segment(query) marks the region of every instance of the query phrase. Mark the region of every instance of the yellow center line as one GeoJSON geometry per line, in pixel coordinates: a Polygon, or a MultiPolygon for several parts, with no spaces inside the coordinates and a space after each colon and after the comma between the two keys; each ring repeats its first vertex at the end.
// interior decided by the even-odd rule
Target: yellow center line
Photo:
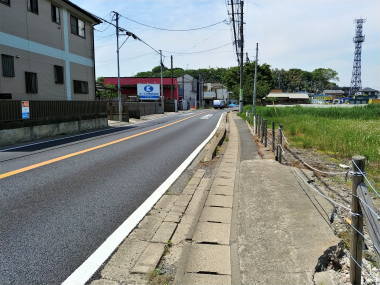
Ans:
{"type": "Polygon", "coordinates": [[[15,170],[0,174],[0,180],[9,177],[37,168],[51,164],[70,158],[84,154],[93,151],[100,149],[122,142],[129,140],[133,138],[137,137],[154,132],[161,129],[174,125],[189,119],[203,114],[203,111],[202,113],[190,116],[159,127],[149,130],[132,135],[119,139],[90,148],[84,149],[80,151],[61,156],[25,167],[15,170]]]}

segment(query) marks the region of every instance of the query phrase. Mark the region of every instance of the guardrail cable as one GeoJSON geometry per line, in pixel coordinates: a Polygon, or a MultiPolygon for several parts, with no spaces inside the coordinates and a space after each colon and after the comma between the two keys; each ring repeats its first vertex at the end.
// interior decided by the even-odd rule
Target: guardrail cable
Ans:
{"type": "Polygon", "coordinates": [[[293,172],[295,176],[299,178],[314,191],[323,197],[327,200],[329,201],[340,208],[341,208],[349,212],[351,215],[355,216],[359,215],[357,213],[353,213],[350,208],[338,202],[337,202],[329,197],[322,193],[311,184],[298,174],[292,169],[293,172]]]}

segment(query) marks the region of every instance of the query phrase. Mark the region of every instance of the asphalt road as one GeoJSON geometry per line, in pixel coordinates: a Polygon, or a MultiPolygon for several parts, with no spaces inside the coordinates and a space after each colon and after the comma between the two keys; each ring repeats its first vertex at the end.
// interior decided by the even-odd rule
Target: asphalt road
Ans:
{"type": "Polygon", "coordinates": [[[104,131],[92,134],[8,150],[0,150],[0,284],[60,284],[98,248],[107,237],[141,205],[149,196],[187,157],[200,143],[206,139],[215,127],[222,112],[210,111],[197,111],[190,114],[178,114],[147,122],[136,126],[104,131]],[[214,115],[205,118],[206,113],[214,115]]]}

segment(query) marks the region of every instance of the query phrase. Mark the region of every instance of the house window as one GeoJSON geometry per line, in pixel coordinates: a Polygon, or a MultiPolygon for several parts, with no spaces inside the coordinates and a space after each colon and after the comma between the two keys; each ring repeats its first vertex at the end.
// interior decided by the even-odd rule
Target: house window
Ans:
{"type": "Polygon", "coordinates": [[[88,82],[86,81],[82,81],[74,80],[74,93],[81,94],[88,94],[89,92],[88,86],[88,82]]]}
{"type": "Polygon", "coordinates": [[[86,34],[85,33],[85,22],[81,20],[76,17],[71,15],[70,21],[71,23],[71,33],[79,36],[85,38],[86,34]]]}
{"type": "Polygon", "coordinates": [[[37,73],[29,72],[25,72],[26,94],[27,93],[33,94],[38,93],[38,86],[37,77],[37,73]]]}
{"type": "Polygon", "coordinates": [[[38,0],[28,0],[28,10],[33,13],[38,14],[38,0]]]}
{"type": "Polygon", "coordinates": [[[2,73],[4,77],[15,77],[14,60],[14,58],[15,57],[3,54],[1,55],[2,61],[2,73]]]}
{"type": "Polygon", "coordinates": [[[58,84],[63,84],[64,82],[64,68],[61,66],[59,66],[55,65],[54,67],[54,71],[55,83],[58,84]]]}
{"type": "Polygon", "coordinates": [[[12,94],[8,93],[0,93],[0,100],[8,100],[12,99],[12,94]]]}
{"type": "Polygon", "coordinates": [[[0,3],[5,4],[9,6],[10,6],[10,0],[0,0],[0,3]]]}
{"type": "Polygon", "coordinates": [[[52,17],[52,21],[55,23],[60,24],[60,8],[56,6],[52,5],[51,8],[52,17]]]}

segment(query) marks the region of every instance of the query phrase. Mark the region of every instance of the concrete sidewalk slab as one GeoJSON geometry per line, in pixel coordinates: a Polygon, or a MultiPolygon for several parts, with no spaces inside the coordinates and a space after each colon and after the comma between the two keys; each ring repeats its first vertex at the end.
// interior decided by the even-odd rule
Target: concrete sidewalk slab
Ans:
{"type": "Polygon", "coordinates": [[[230,241],[230,224],[217,223],[203,222],[199,222],[196,228],[195,233],[193,237],[193,241],[197,243],[213,243],[223,245],[229,245],[230,241]]]}
{"type": "Polygon", "coordinates": [[[197,284],[202,285],[231,285],[231,276],[227,275],[212,275],[204,274],[186,273],[182,285],[193,285],[197,284]]]}
{"type": "Polygon", "coordinates": [[[191,246],[190,254],[188,259],[188,263],[186,269],[186,273],[202,273],[226,275],[231,275],[230,252],[230,247],[222,245],[215,245],[197,244],[191,246]]]}
{"type": "MultiPolygon", "coordinates": [[[[252,284],[313,284],[313,274],[318,259],[326,249],[338,243],[339,241],[298,183],[290,167],[284,166],[272,160],[257,160],[242,161],[240,165],[239,189],[238,230],[239,253],[240,259],[241,283],[245,285],[252,284]]],[[[325,203],[324,208],[332,210],[330,203],[325,203]]]]}
{"type": "Polygon", "coordinates": [[[232,209],[230,208],[210,207],[205,207],[202,212],[201,217],[200,215],[199,221],[210,222],[214,222],[221,223],[230,224],[231,222],[232,209]]]}
{"type": "Polygon", "coordinates": [[[210,194],[207,199],[206,202],[205,206],[214,206],[219,207],[232,208],[233,202],[233,197],[231,196],[213,195],[210,194]]]}

